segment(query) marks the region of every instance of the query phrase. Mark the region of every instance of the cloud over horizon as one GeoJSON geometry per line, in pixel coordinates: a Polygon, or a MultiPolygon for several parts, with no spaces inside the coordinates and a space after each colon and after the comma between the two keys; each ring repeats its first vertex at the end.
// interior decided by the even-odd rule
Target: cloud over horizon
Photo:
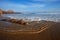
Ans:
{"type": "Polygon", "coordinates": [[[29,11],[32,12],[32,11],[36,12],[37,10],[37,12],[42,11],[53,11],[57,10],[60,11],[60,1],[58,0],[0,0],[0,8],[5,9],[3,10],[7,10],[11,9],[17,11],[23,11],[21,12],[25,11],[29,11]]]}
{"type": "Polygon", "coordinates": [[[25,4],[17,4],[5,2],[6,3],[2,3],[2,6],[8,8],[8,11],[10,9],[14,9],[14,8],[18,9],[18,7],[21,11],[22,8],[22,11],[29,11],[26,9],[31,9],[32,10],[45,7],[46,5],[45,4],[41,4],[33,3],[29,3],[29,5],[25,4]]]}

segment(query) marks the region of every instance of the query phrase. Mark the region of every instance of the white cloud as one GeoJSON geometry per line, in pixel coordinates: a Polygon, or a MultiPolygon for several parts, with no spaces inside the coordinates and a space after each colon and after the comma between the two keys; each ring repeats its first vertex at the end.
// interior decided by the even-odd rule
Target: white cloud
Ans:
{"type": "Polygon", "coordinates": [[[26,5],[21,4],[17,4],[9,3],[3,3],[2,5],[6,7],[11,7],[22,8],[26,8],[26,5]]]}
{"type": "Polygon", "coordinates": [[[33,7],[36,8],[34,7],[38,8],[42,8],[46,6],[45,4],[40,4],[34,3],[28,4],[30,5],[19,4],[7,3],[2,3],[3,6],[11,7],[22,8],[28,8],[32,7],[31,8],[33,7]]]}
{"type": "Polygon", "coordinates": [[[10,9],[14,10],[25,11],[33,11],[37,10],[46,6],[45,4],[41,4],[35,3],[30,3],[29,5],[25,4],[27,5],[23,4],[19,4],[9,3],[5,2],[7,3],[2,3],[1,7],[2,5],[4,7],[8,10],[10,10],[10,9]]]}
{"type": "Polygon", "coordinates": [[[33,7],[42,8],[46,6],[45,4],[32,4],[31,7],[33,7]]]}

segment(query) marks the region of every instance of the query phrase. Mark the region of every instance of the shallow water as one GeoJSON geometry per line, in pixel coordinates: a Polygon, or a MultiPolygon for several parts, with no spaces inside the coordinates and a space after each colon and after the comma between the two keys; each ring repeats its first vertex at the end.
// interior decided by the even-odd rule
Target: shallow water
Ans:
{"type": "Polygon", "coordinates": [[[45,20],[56,21],[60,21],[60,14],[59,13],[53,14],[55,13],[51,14],[53,13],[49,14],[51,13],[25,13],[21,14],[3,14],[3,16],[12,18],[19,19],[24,19],[32,21],[34,20],[35,21],[45,20]]]}

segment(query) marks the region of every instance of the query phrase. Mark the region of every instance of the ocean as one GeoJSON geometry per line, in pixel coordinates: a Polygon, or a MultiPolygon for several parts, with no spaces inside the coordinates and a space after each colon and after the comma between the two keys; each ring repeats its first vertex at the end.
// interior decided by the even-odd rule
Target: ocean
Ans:
{"type": "Polygon", "coordinates": [[[4,17],[8,17],[12,19],[19,19],[17,20],[22,19],[23,19],[31,21],[36,21],[45,20],[49,21],[53,21],[57,22],[55,21],[60,22],[60,14],[58,13],[23,13],[21,14],[3,14],[4,17]]]}

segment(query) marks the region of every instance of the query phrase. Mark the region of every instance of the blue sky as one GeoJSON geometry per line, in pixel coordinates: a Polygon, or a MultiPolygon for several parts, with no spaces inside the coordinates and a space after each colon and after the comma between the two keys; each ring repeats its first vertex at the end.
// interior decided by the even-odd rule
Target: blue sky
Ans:
{"type": "Polygon", "coordinates": [[[0,0],[0,9],[7,10],[12,10],[20,12],[34,12],[47,11],[60,11],[60,0],[0,0]]]}

